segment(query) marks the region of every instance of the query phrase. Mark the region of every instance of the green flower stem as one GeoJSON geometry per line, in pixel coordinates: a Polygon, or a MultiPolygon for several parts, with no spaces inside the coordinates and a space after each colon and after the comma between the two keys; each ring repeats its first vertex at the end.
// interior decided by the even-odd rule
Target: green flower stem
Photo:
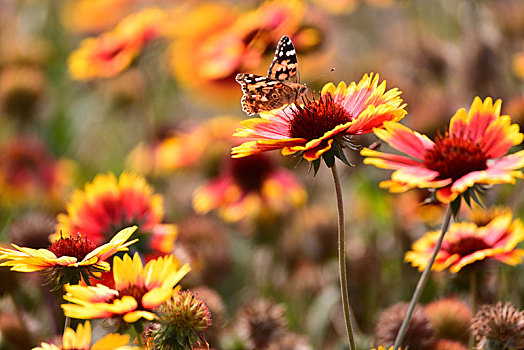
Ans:
{"type": "Polygon", "coordinates": [[[355,343],[351,320],[347,282],[346,260],[345,253],[345,229],[344,214],[342,192],[338,172],[335,162],[331,168],[333,176],[337,201],[338,213],[338,246],[339,268],[343,312],[347,330],[350,350],[357,350],[355,343]]]}
{"type": "Polygon", "coordinates": [[[138,345],[142,348],[143,346],[143,337],[142,339],[144,328],[141,322],[142,321],[138,321],[133,323],[133,327],[135,331],[138,345]]]}
{"type": "Polygon", "coordinates": [[[415,307],[419,300],[423,290],[429,277],[430,272],[434,262],[442,244],[442,242],[446,232],[447,232],[451,221],[452,211],[451,204],[449,204],[445,216],[441,229],[441,233],[438,241],[434,248],[432,256],[426,267],[423,272],[417,284],[416,288],[414,292],[406,315],[403,321],[396,338],[394,345],[394,350],[398,350],[406,332],[415,307]]]}

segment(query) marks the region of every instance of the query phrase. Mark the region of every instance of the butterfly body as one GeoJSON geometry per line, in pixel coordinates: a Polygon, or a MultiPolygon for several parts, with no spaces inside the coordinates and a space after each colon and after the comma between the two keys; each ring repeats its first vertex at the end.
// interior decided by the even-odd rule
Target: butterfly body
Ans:
{"type": "Polygon", "coordinates": [[[307,93],[307,87],[299,82],[298,64],[295,49],[289,37],[283,36],[277,46],[273,61],[269,69],[267,77],[260,76],[255,74],[241,73],[236,76],[236,80],[241,86],[244,93],[241,102],[242,108],[248,115],[252,115],[261,111],[267,111],[279,108],[287,104],[293,103],[299,98],[307,93]]]}

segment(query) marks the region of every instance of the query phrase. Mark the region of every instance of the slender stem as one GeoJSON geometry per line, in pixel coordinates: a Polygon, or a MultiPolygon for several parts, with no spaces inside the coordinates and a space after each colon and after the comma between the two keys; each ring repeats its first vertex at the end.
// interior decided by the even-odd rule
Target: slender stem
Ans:
{"type": "Polygon", "coordinates": [[[133,328],[135,329],[137,342],[140,347],[143,347],[143,339],[142,337],[144,329],[142,324],[141,321],[138,321],[133,323],[133,328]]]}
{"type": "Polygon", "coordinates": [[[345,251],[345,229],[344,214],[342,192],[336,164],[334,163],[331,168],[333,176],[337,201],[338,215],[338,246],[339,268],[342,302],[343,311],[344,315],[350,348],[350,350],[357,350],[355,343],[351,320],[347,282],[346,260],[345,251]]]}
{"type": "Polygon", "coordinates": [[[68,328],[70,327],[71,321],[70,317],[66,316],[65,315],[64,330],[64,331],[68,328]]]}
{"type": "Polygon", "coordinates": [[[403,321],[395,340],[394,346],[394,350],[398,350],[401,343],[407,330],[409,322],[411,318],[416,305],[418,302],[427,281],[433,264],[439,251],[444,237],[449,227],[451,220],[452,213],[451,204],[450,204],[447,209],[444,220],[442,224],[440,237],[435,246],[433,252],[432,256],[426,267],[423,272],[418,282],[410,303],[407,313],[403,321]]]}
{"type": "MultiPolygon", "coordinates": [[[[473,315],[475,315],[477,310],[478,300],[478,275],[477,270],[474,266],[472,272],[471,270],[470,279],[470,289],[472,301],[472,307],[473,315]]],[[[473,349],[474,345],[474,337],[472,333],[470,331],[469,344],[469,348],[473,349]]]]}

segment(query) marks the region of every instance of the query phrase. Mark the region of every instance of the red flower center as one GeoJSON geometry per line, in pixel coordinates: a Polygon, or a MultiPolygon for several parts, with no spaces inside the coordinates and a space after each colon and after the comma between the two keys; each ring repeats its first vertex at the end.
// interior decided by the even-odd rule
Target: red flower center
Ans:
{"type": "Polygon", "coordinates": [[[316,100],[313,96],[313,100],[306,99],[303,106],[296,105],[293,111],[293,116],[289,128],[290,138],[303,138],[307,140],[311,140],[320,138],[327,132],[332,130],[337,126],[351,121],[354,117],[349,113],[339,104],[335,103],[331,95],[329,93],[316,100]]]}
{"type": "Polygon", "coordinates": [[[274,166],[270,159],[264,155],[258,154],[247,157],[237,158],[231,159],[230,168],[231,175],[233,176],[235,183],[245,191],[247,192],[254,191],[258,191],[261,189],[264,182],[274,169],[274,166]]]}
{"type": "MultiPolygon", "coordinates": [[[[121,290],[119,290],[119,294],[118,299],[122,298],[124,296],[130,296],[134,298],[137,302],[137,309],[144,309],[144,308],[141,302],[142,302],[142,297],[150,290],[148,290],[143,286],[131,285],[121,290]]],[[[115,299],[118,297],[115,297],[111,302],[115,299]]]]}
{"type": "Polygon", "coordinates": [[[447,132],[445,136],[438,135],[435,140],[435,144],[433,148],[426,151],[424,159],[424,165],[428,168],[439,172],[439,179],[446,179],[450,178],[456,180],[469,173],[487,169],[487,158],[482,150],[481,146],[476,142],[466,139],[451,137],[447,132]]]}
{"type": "Polygon", "coordinates": [[[85,256],[96,248],[96,244],[88,240],[87,237],[83,237],[79,234],[75,237],[61,238],[54,242],[48,249],[58,257],[66,256],[75,257],[79,261],[85,258],[85,256]]]}
{"type": "Polygon", "coordinates": [[[454,242],[449,243],[449,246],[445,249],[452,255],[457,254],[461,256],[466,256],[478,251],[490,248],[490,246],[482,239],[478,237],[473,237],[469,236],[467,237],[463,237],[458,240],[454,242]]]}

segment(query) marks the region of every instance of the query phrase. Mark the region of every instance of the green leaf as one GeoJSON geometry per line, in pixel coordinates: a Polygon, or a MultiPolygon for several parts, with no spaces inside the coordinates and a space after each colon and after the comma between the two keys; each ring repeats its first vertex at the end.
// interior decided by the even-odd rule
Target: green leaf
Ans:
{"type": "Polygon", "coordinates": [[[331,168],[333,167],[335,162],[335,158],[333,152],[329,151],[322,155],[322,157],[324,160],[326,164],[329,168],[331,168]]]}
{"type": "Polygon", "coordinates": [[[461,196],[458,196],[455,200],[450,203],[452,212],[455,219],[457,219],[458,214],[460,209],[461,203],[461,196]]]}

